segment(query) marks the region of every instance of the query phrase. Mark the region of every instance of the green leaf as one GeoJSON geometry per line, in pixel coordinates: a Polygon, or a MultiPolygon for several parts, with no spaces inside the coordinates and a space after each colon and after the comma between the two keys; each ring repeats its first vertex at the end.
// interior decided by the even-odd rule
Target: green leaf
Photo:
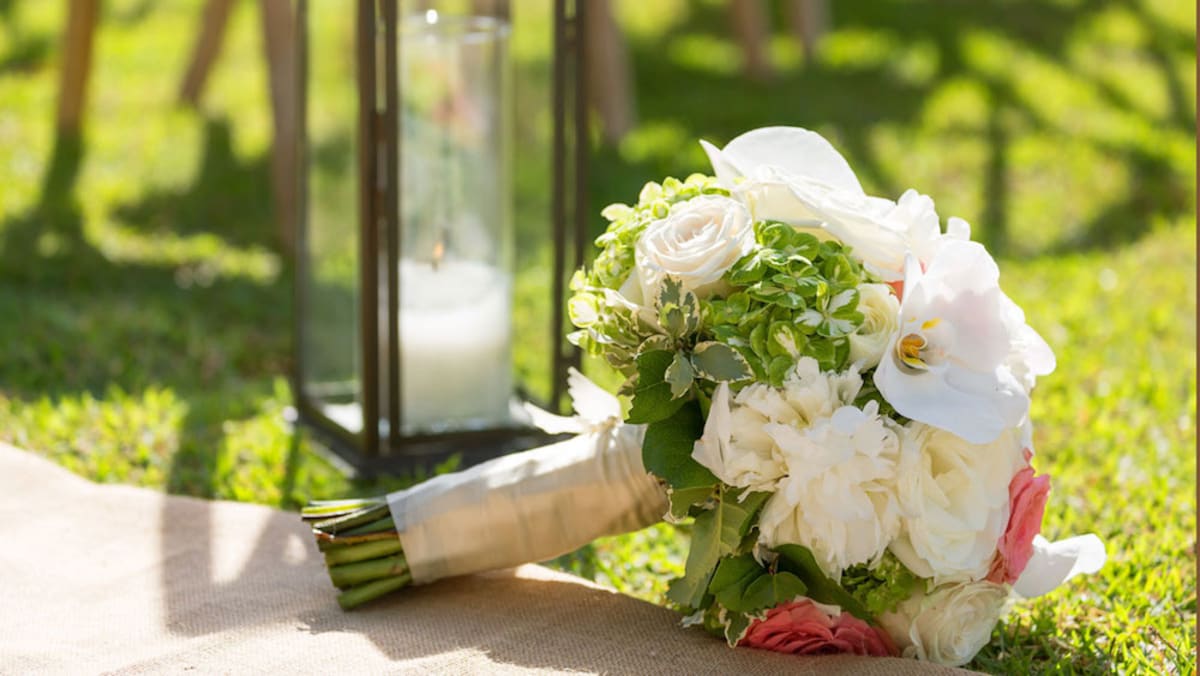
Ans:
{"type": "Polygon", "coordinates": [[[769,339],[767,345],[768,354],[772,356],[786,356],[796,360],[808,342],[806,336],[796,329],[793,323],[785,321],[776,321],[770,325],[768,331],[769,339]]]}
{"type": "Polygon", "coordinates": [[[669,516],[673,519],[680,520],[688,516],[692,508],[697,505],[702,505],[715,495],[716,489],[715,485],[674,488],[668,489],[668,498],[670,506],[669,516]]]}
{"type": "Polygon", "coordinates": [[[873,618],[864,606],[836,582],[827,577],[817,564],[811,551],[804,546],[791,544],[778,546],[774,549],[780,556],[779,563],[781,568],[796,575],[807,587],[806,596],[820,603],[839,606],[843,611],[849,612],[867,622],[875,622],[873,618]]]}
{"type": "Polygon", "coordinates": [[[669,418],[648,424],[642,447],[643,462],[646,470],[667,483],[675,490],[702,486],[709,487],[718,483],[716,477],[706,468],[692,458],[695,441],[702,435],[704,423],[698,402],[694,400],[680,400],[685,403],[669,418]]]}
{"type": "Polygon", "coordinates": [[[673,398],[679,398],[689,391],[694,380],[695,372],[687,355],[682,351],[677,351],[671,363],[664,374],[665,381],[669,384],[673,398]]]}
{"type": "Polygon", "coordinates": [[[750,553],[738,556],[722,559],[718,565],[707,590],[714,595],[715,600],[727,609],[742,612],[756,610],[743,602],[747,588],[767,573],[750,553]]]}
{"type": "Polygon", "coordinates": [[[663,279],[658,288],[658,294],[656,300],[656,304],[658,308],[664,308],[668,306],[677,306],[681,304],[682,300],[682,282],[678,279],[668,276],[663,279]]]}
{"type": "Polygon", "coordinates": [[[675,342],[670,337],[660,334],[654,334],[645,339],[638,348],[637,352],[639,355],[643,353],[655,350],[673,351],[675,342]]]}
{"type": "Polygon", "coordinates": [[[729,346],[718,342],[706,341],[697,344],[692,355],[692,362],[695,367],[696,375],[715,382],[735,382],[752,377],[752,371],[744,358],[735,350],[729,346]]]}
{"type": "Polygon", "coordinates": [[[682,290],[681,282],[668,276],[661,284],[656,302],[659,313],[659,324],[672,338],[679,339],[694,333],[699,327],[700,321],[700,308],[698,299],[693,292],[682,290]]]}
{"type": "Polygon", "coordinates": [[[807,593],[807,585],[799,578],[790,572],[782,571],[774,574],[763,575],[754,580],[746,589],[742,600],[743,612],[749,612],[762,609],[771,608],[792,600],[807,593]]]}
{"type": "Polygon", "coordinates": [[[674,358],[674,353],[663,350],[652,350],[639,354],[636,359],[638,382],[633,396],[632,405],[626,422],[633,424],[649,424],[664,420],[672,416],[686,403],[687,399],[674,397],[669,384],[664,381],[665,373],[674,358]]]}
{"type": "Polygon", "coordinates": [[[767,366],[767,380],[773,386],[777,387],[781,386],[784,380],[795,364],[795,360],[787,356],[781,355],[771,359],[767,366]]]}
{"type": "Polygon", "coordinates": [[[745,635],[754,619],[748,615],[730,612],[726,614],[726,620],[724,630],[724,636],[729,646],[735,647],[745,635]]]}
{"type": "Polygon", "coordinates": [[[711,577],[720,557],[733,553],[752,524],[753,518],[770,494],[766,493],[749,493],[740,504],[737,500],[738,494],[723,492],[716,507],[697,516],[693,527],[692,540],[685,568],[685,575],[672,583],[668,591],[668,598],[684,607],[695,608],[701,607],[708,588],[711,577]]]}
{"type": "Polygon", "coordinates": [[[727,274],[730,283],[736,286],[749,286],[761,280],[768,269],[758,252],[739,259],[727,274]]]}

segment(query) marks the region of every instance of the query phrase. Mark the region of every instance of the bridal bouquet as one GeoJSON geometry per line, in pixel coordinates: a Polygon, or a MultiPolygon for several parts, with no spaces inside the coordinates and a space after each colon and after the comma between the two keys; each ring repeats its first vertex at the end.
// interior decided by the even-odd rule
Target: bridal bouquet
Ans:
{"type": "Polygon", "coordinates": [[[715,174],[647,184],[635,205],[610,205],[595,264],[572,279],[572,341],[625,375],[626,406],[574,373],[575,420],[538,414],[539,423],[554,431],[576,431],[576,438],[441,477],[375,503],[313,506],[317,537],[330,552],[361,552],[329,563],[353,602],[409,583],[549,558],[606,534],[635,530],[661,519],[693,522],[684,575],[671,583],[667,597],[685,613],[684,624],[701,626],[737,645],[801,654],[837,652],[910,656],[952,665],[966,664],[984,645],[1012,600],[1044,594],[1075,574],[1097,571],[1106,559],[1103,544],[1093,534],[1051,543],[1039,535],[1051,481],[1034,470],[1029,400],[1037,377],[1053,371],[1055,356],[1000,287],[998,267],[961,219],[950,218],[944,232],[931,199],[910,189],[896,201],[866,195],[845,160],[820,135],[798,128],[766,128],[745,133],[720,150],[704,142],[715,174]],[[340,577],[348,565],[378,569],[364,579],[340,577]],[[368,521],[386,537],[359,542],[368,521]]]}

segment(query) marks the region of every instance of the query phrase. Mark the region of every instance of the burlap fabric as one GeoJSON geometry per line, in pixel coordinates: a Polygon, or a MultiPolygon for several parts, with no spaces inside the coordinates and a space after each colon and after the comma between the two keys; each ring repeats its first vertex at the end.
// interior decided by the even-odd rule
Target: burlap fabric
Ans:
{"type": "Polygon", "coordinates": [[[535,565],[490,574],[456,578],[412,589],[349,614],[341,611],[307,529],[294,514],[246,504],[203,501],[124,486],[93,484],[33,455],[0,444],[0,673],[182,672],[218,673],[519,673],[528,672],[675,673],[918,674],[956,671],[899,659],[797,658],[746,649],[733,650],[699,630],[680,628],[677,614],[535,565]]]}

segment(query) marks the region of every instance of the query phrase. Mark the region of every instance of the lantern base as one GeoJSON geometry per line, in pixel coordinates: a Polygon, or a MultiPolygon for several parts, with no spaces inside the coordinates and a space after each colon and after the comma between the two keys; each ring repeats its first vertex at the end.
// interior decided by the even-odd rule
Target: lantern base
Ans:
{"type": "Polygon", "coordinates": [[[350,477],[364,479],[386,476],[432,475],[438,466],[455,456],[459,457],[458,469],[463,469],[497,457],[566,439],[571,435],[551,435],[535,428],[519,426],[404,437],[393,443],[386,435],[381,438],[379,452],[372,454],[365,448],[360,435],[352,434],[317,411],[300,408],[287,410],[285,417],[310,431],[317,442],[317,452],[350,477]]]}

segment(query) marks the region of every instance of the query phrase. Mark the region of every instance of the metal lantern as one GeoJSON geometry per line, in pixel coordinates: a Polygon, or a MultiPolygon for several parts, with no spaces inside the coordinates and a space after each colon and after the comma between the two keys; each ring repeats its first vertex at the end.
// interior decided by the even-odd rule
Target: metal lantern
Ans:
{"type": "Polygon", "coordinates": [[[295,409],[300,421],[323,437],[327,447],[361,474],[426,469],[456,453],[468,464],[547,441],[523,417],[525,401],[559,412],[569,365],[578,364],[578,353],[564,341],[566,277],[581,265],[586,218],[586,107],[584,103],[584,1],[554,0],[552,27],[544,31],[554,53],[545,97],[521,90],[525,80],[514,78],[510,44],[514,28],[507,2],[446,3],[448,7],[386,0],[359,0],[354,4],[298,1],[300,202],[296,227],[295,409]],[[513,233],[514,177],[522,166],[541,167],[545,181],[540,192],[545,208],[531,216],[530,199],[520,206],[526,246],[518,248],[513,233]],[[519,258],[530,250],[529,223],[545,222],[543,241],[553,242],[552,258],[527,267],[519,258]],[[550,123],[553,132],[543,143],[514,143],[514,128],[550,123]],[[515,343],[545,362],[513,364],[515,343]],[[545,322],[530,330],[528,313],[544,307],[545,322]],[[514,297],[521,299],[519,332],[514,333],[514,297]],[[528,300],[538,290],[552,295],[545,304],[528,300]],[[540,388],[524,380],[531,372],[543,376],[540,388]]]}

